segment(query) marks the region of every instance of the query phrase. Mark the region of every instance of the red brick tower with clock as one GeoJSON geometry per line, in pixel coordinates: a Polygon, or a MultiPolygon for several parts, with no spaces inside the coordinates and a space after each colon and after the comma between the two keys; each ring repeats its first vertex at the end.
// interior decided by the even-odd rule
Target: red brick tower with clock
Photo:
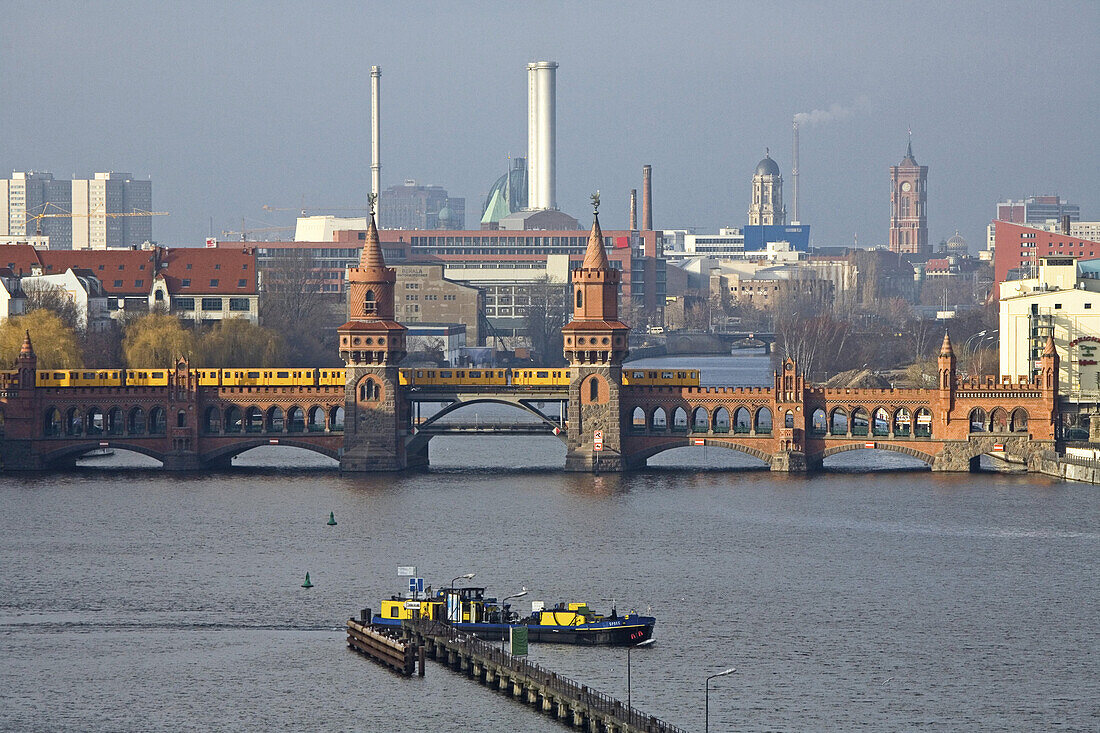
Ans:
{"type": "Polygon", "coordinates": [[[891,185],[891,213],[889,247],[892,252],[906,254],[931,254],[931,248],[928,237],[927,224],[927,177],[928,167],[919,165],[913,154],[910,136],[905,156],[899,165],[890,167],[891,185]]]}

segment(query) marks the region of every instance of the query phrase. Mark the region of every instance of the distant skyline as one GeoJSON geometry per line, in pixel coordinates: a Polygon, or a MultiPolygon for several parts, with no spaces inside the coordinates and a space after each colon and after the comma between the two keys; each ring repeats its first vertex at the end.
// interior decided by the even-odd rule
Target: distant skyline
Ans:
{"type": "Polygon", "coordinates": [[[746,224],[752,172],[767,148],[782,170],[787,211],[792,204],[791,123],[796,114],[806,115],[801,126],[801,211],[817,245],[886,245],[889,225],[889,167],[901,162],[911,127],[915,158],[929,169],[929,237],[934,246],[959,230],[976,252],[999,200],[1054,193],[1080,206],[1082,219],[1100,219],[1100,157],[1096,148],[1100,5],[1092,2],[758,3],[515,4],[497,3],[72,3],[6,3],[0,28],[0,93],[3,99],[0,168],[51,171],[57,178],[114,169],[153,179],[153,207],[172,214],[153,220],[154,237],[163,245],[192,247],[225,230],[292,224],[293,213],[264,211],[263,206],[364,206],[370,183],[370,66],[382,66],[382,188],[413,178],[468,199],[467,225],[476,226],[482,198],[513,157],[526,155],[527,62],[557,60],[557,198],[562,209],[588,224],[590,193],[602,191],[601,220],[606,228],[626,228],[630,188],[640,189],[642,165],[652,163],[655,227],[713,229],[746,224]]]}

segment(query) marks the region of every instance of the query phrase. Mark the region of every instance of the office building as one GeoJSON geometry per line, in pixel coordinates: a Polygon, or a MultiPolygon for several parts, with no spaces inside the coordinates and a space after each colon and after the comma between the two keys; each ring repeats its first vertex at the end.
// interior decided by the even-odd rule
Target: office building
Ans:
{"type": "Polygon", "coordinates": [[[1035,277],[1038,270],[1039,259],[1044,257],[1071,256],[1080,259],[1091,259],[1100,257],[1100,241],[1074,236],[1067,232],[1068,227],[1060,226],[1053,231],[999,220],[994,222],[994,283],[998,284],[1010,280],[1022,279],[1035,277]]]}
{"type": "Polygon", "coordinates": [[[148,214],[152,207],[151,181],[134,179],[129,173],[106,172],[96,173],[92,179],[57,180],[50,172],[13,172],[11,179],[0,180],[0,237],[34,235],[39,231],[50,239],[50,249],[105,249],[138,247],[152,239],[152,216],[148,214]]]}
{"type": "Polygon", "coordinates": [[[1043,224],[1049,220],[1060,221],[1065,216],[1069,216],[1071,222],[1080,220],[1080,206],[1063,201],[1058,195],[1030,196],[1022,200],[1016,201],[1009,200],[996,204],[996,220],[1020,224],[1043,224]]]}
{"type": "Polygon", "coordinates": [[[417,230],[465,229],[465,198],[450,197],[447,190],[437,185],[420,185],[414,180],[409,179],[400,185],[391,186],[383,191],[379,197],[380,217],[387,229],[417,230]]]}

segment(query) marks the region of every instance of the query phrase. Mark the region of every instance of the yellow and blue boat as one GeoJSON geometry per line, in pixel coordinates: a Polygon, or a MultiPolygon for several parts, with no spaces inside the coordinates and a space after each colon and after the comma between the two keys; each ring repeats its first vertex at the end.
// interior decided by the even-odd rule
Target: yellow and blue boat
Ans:
{"type": "Polygon", "coordinates": [[[371,617],[372,626],[400,628],[403,620],[426,619],[447,622],[458,630],[489,639],[502,639],[510,627],[526,626],[529,641],[536,642],[587,645],[607,645],[626,646],[639,644],[652,638],[656,619],[633,612],[620,615],[613,609],[610,615],[601,615],[591,610],[585,602],[560,603],[548,608],[541,601],[532,602],[532,613],[524,618],[507,603],[503,605],[495,598],[485,596],[485,587],[443,588],[433,592],[429,589],[427,593],[396,595],[383,601],[379,612],[371,617]]]}

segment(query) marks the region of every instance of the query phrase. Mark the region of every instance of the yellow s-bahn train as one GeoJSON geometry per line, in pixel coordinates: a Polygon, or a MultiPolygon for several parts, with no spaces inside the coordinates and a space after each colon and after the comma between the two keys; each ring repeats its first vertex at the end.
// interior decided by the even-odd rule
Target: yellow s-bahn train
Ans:
{"type": "MultiPolygon", "coordinates": [[[[408,387],[443,386],[510,386],[532,388],[568,388],[573,373],[567,368],[525,368],[512,369],[497,368],[489,369],[457,368],[401,369],[399,373],[400,384],[408,387]]],[[[294,368],[243,368],[217,369],[198,368],[191,370],[201,386],[341,386],[345,384],[345,370],[341,368],[314,369],[294,368]]],[[[168,382],[169,369],[99,369],[95,370],[37,370],[36,387],[50,387],[165,386],[168,382]]],[[[699,386],[699,370],[644,370],[623,368],[622,383],[629,386],[699,386]]],[[[0,381],[15,382],[15,371],[0,372],[0,381]]]]}

